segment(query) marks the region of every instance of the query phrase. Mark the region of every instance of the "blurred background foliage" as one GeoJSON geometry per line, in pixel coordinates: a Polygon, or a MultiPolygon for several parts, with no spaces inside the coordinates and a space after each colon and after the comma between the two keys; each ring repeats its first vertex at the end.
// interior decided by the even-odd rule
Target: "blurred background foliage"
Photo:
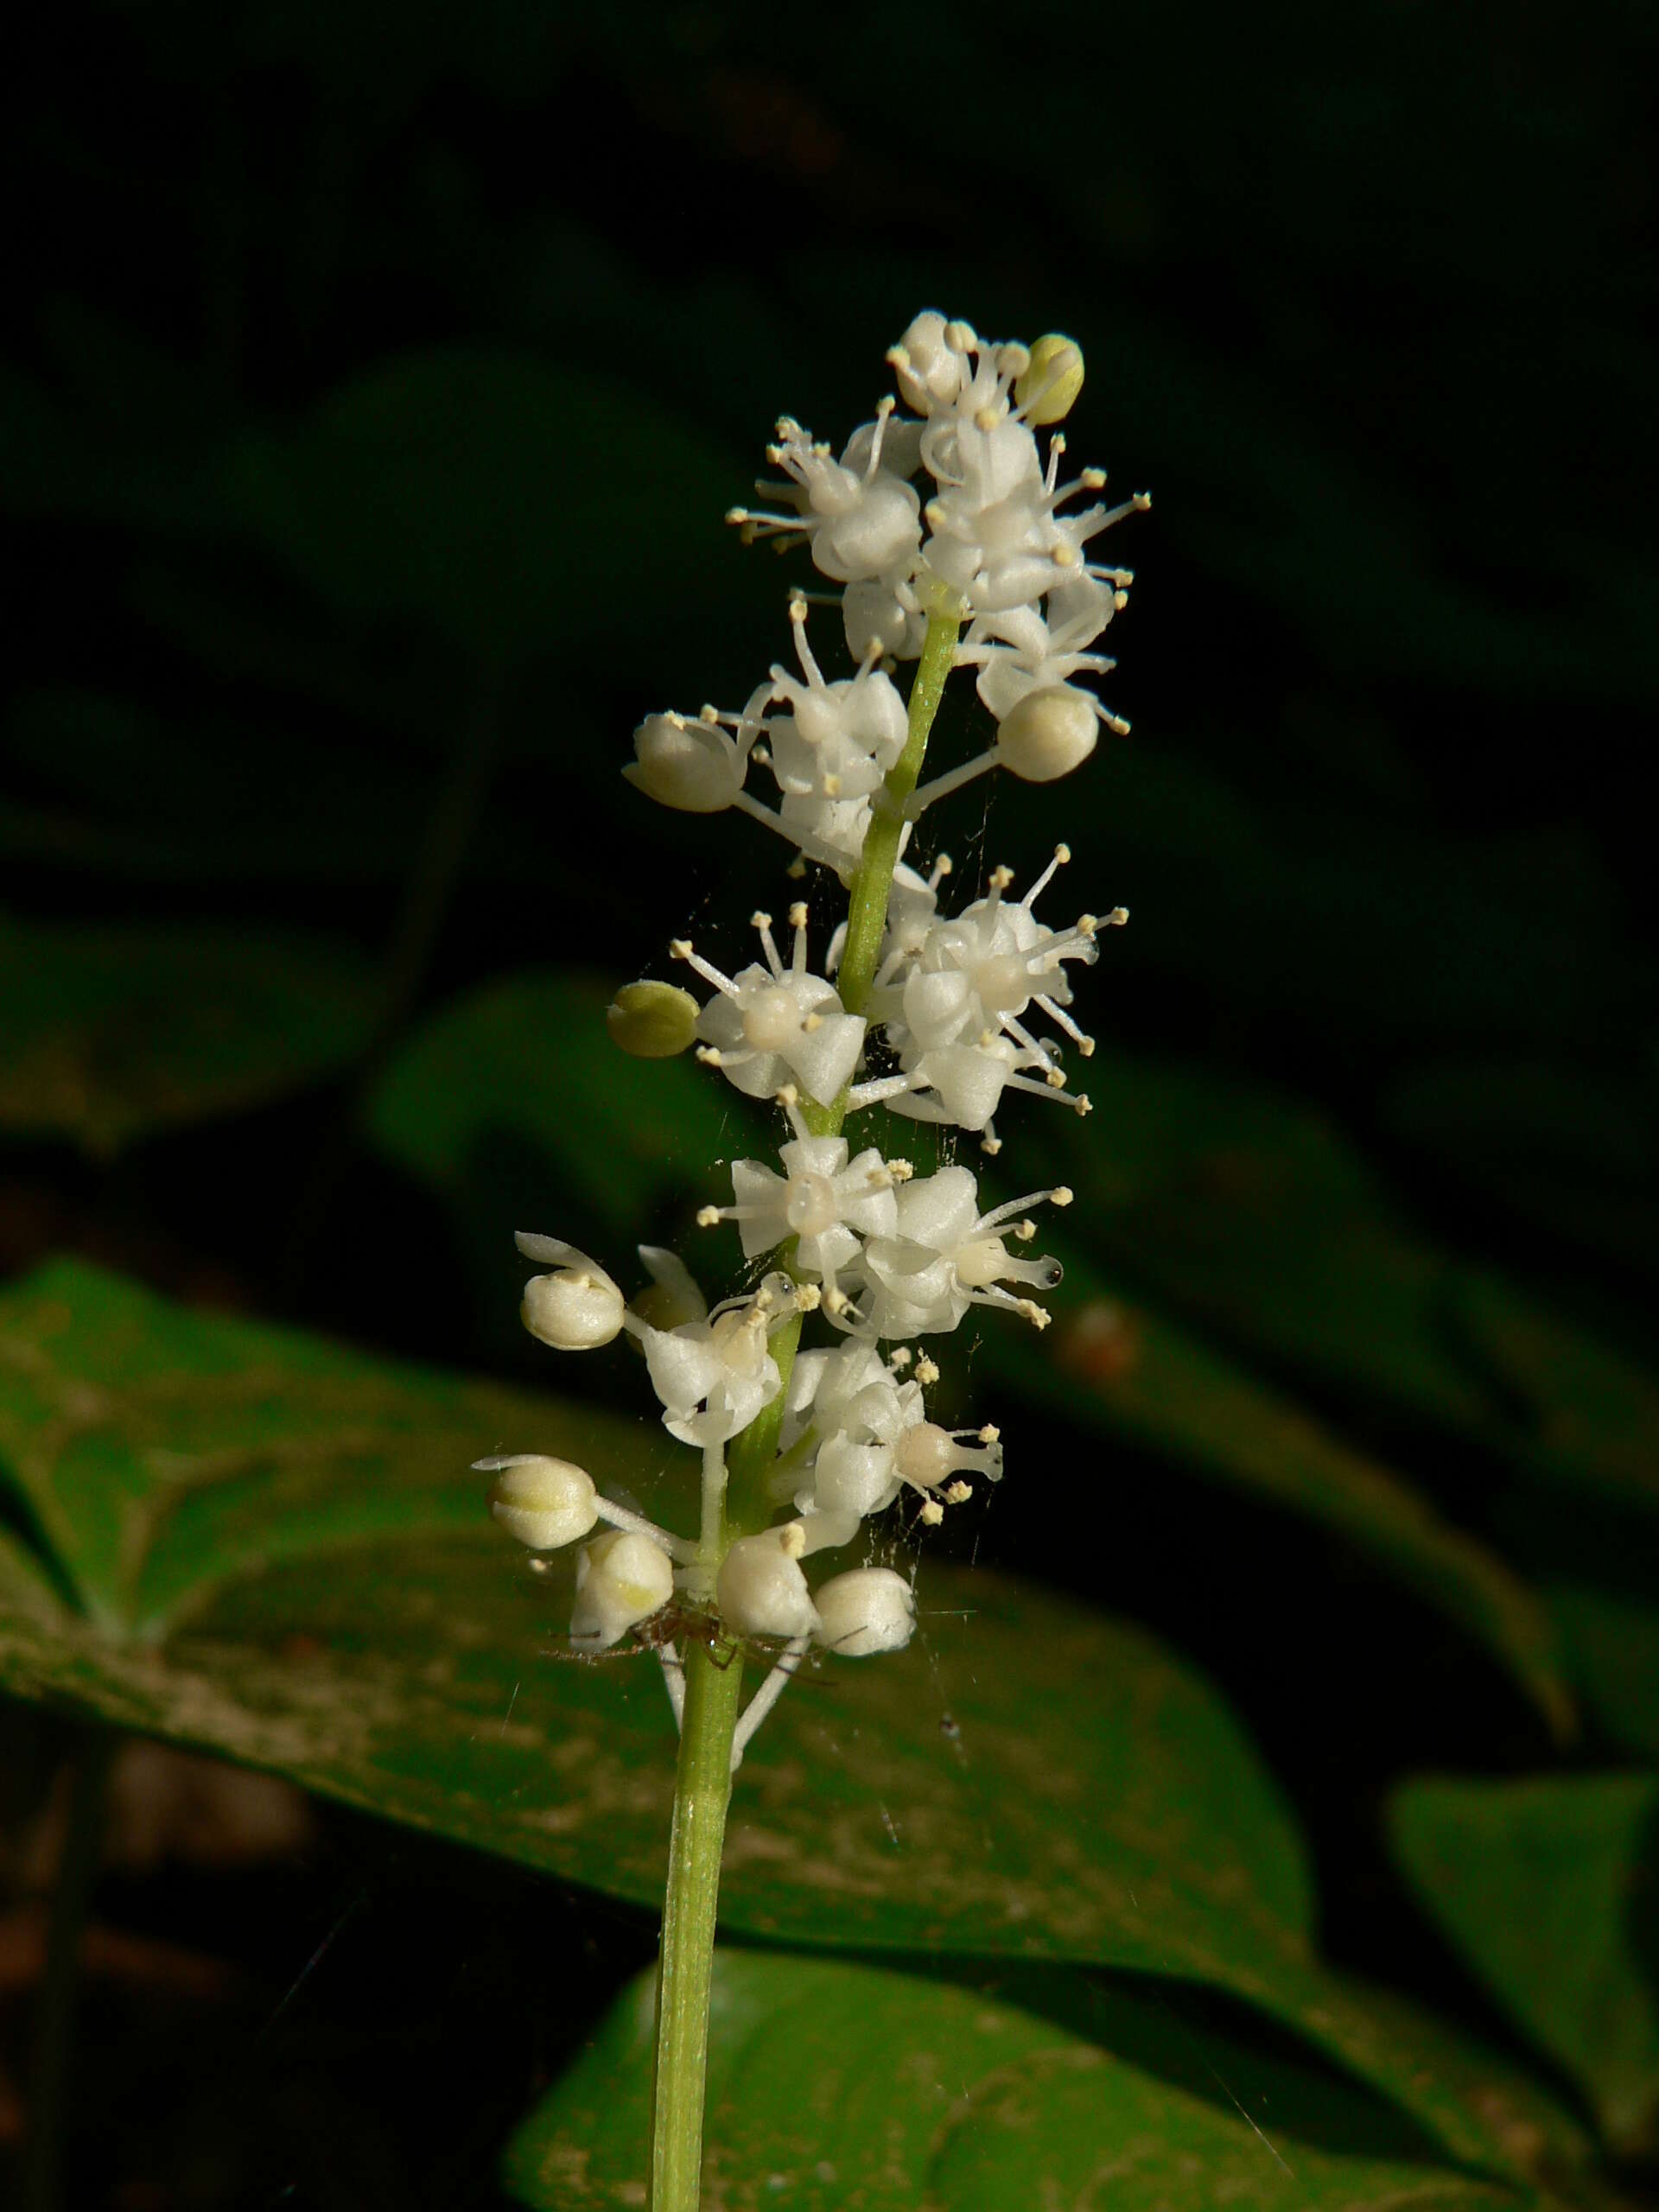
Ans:
{"type": "MultiPolygon", "coordinates": [[[[550,2204],[626,2172],[669,1743],[649,1670],[554,1665],[558,1608],[477,1525],[473,1455],[557,1441],[648,1500],[677,1480],[622,1357],[556,1373],[516,1328],[515,1226],[549,1228],[609,1254],[674,1241],[754,1124],[697,1070],[620,1062],[601,1007],[686,927],[731,961],[780,861],[746,825],[653,810],[617,774],[644,711],[741,701],[783,647],[782,572],[722,529],[779,410],[843,435],[887,385],[880,353],[923,303],[1003,334],[1072,333],[1089,359],[1075,452],[1156,501],[1113,545],[1139,571],[1109,696],[1135,725],[1070,785],[943,809],[960,886],[1005,859],[1027,879],[1063,829],[1078,903],[1133,910],[1084,985],[1096,1116],[1014,1116],[997,1194],[1061,1175],[1078,1190],[1049,1335],[995,1333],[946,1390],[1006,1427],[1010,1481],[927,1548],[940,1618],[908,1674],[805,1688],[773,1725],[828,1797],[769,1796],[758,1748],[728,1893],[738,1936],[844,1948],[810,1986],[812,2033],[877,2017],[954,2050],[979,2012],[1045,2088],[1029,2112],[987,2097],[971,2149],[916,2140],[890,2201],[1013,2204],[1006,2132],[1038,2125],[1075,2193],[1100,2138],[1134,2126],[1165,2145],[1124,2202],[1277,2202],[1282,2175],[1243,2159],[1253,2114],[1332,2204],[1381,2201],[1433,2169],[1443,2196],[1650,2190],[1659,2155],[1658,1025],[1648,734],[1655,709],[1654,18],[1636,4],[1064,13],[628,6],[71,4],[42,18],[0,88],[9,177],[0,497],[12,582],[0,809],[0,1672],[6,1682],[0,2157],[18,2160],[30,2108],[72,2094],[77,2202],[486,2203],[505,2133],[571,2052],[588,2052],[513,2151],[508,2185],[550,2204]],[[117,1760],[71,2070],[52,2079],[46,1895],[73,1885],[73,1776],[100,1768],[93,1717],[283,1774],[318,1795],[245,1800],[234,1771],[117,1760]],[[852,1915],[809,1848],[824,1802],[838,1808],[843,1875],[889,1820],[895,1856],[852,1915]],[[1027,1965],[998,1964],[995,1896],[939,1872],[978,1853],[1024,1889],[1027,1965]],[[1014,1707],[981,1710],[956,1605],[977,1608],[1014,1707]],[[1012,1581],[1065,1594],[1046,1632],[1012,1581]]],[[[716,2058],[734,2203],[765,2154],[745,2053],[805,2000],[753,1949],[728,1961],[716,2058]]],[[[793,2203],[846,2201],[804,2137],[793,2203]]],[[[942,758],[976,742],[963,701],[941,719],[942,758]]],[[[886,2126],[884,2067],[847,2095],[886,2126]]]]}

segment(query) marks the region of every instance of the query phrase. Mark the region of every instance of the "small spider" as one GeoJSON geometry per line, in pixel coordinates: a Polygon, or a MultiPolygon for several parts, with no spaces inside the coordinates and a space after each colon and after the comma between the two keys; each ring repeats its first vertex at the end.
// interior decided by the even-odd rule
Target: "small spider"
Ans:
{"type": "Polygon", "coordinates": [[[589,1663],[655,1654],[665,1666],[683,1665],[683,1651],[694,1645],[705,1649],[714,1665],[723,1671],[740,1658],[769,1669],[786,1647],[784,1642],[738,1635],[729,1629],[715,1609],[677,1598],[670,1600],[632,1629],[632,1641],[601,1650],[587,1649],[575,1643],[543,1649],[543,1655],[556,1659],[589,1663]]]}

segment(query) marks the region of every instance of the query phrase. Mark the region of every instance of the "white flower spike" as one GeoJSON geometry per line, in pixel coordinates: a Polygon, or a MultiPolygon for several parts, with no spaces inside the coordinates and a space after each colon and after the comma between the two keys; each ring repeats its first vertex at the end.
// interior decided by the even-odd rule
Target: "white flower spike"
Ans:
{"type": "Polygon", "coordinates": [[[659,982],[624,985],[607,1016],[619,1046],[649,1060],[688,1048],[746,1095],[782,1109],[776,1150],[730,1162],[730,1202],[702,1205],[699,1224],[734,1224],[746,1262],[772,1271],[711,1307],[677,1252],[641,1245],[649,1285],[630,1305],[606,1268],[557,1238],[520,1236],[520,1250],[545,1270],[526,1284],[523,1316],[533,1335],[561,1351],[635,1340],[671,1436],[702,1453],[702,1529],[680,1535],[603,1497],[584,1469],[544,1454],[487,1459],[494,1517],[536,1552],[579,1543],[572,1638],[597,1651],[638,1630],[658,1651],[677,1719],[708,1648],[741,1668],[744,1638],[768,1638],[778,1657],[733,1730],[733,1768],[801,1663],[900,1651],[917,1624],[912,1578],[872,1564],[821,1577],[818,1560],[857,1542],[872,1518],[898,1506],[911,1537],[1002,1479],[1003,1445],[995,1427],[948,1427],[928,1415],[939,1365],[912,1341],[952,1332],[976,1306],[1046,1325],[1036,1295],[1060,1281],[1058,1261],[1025,1251],[1038,1234],[1027,1208],[1071,1201],[1064,1186],[985,1206],[973,1173],[953,1161],[925,1176],[851,1135],[847,1118],[873,1103],[1001,1146],[995,1117],[1028,1095],[1090,1110],[1068,1073],[1095,1046],[1072,1010],[1076,971],[1096,964],[1103,930],[1128,920],[1123,907],[1052,927],[1035,906],[1071,854],[1064,845],[1020,899],[1005,868],[958,912],[941,911],[950,859],[909,864],[907,845],[923,813],[995,767],[1040,785],[1085,769],[1105,729],[1128,732],[1094,688],[1115,666],[1099,644],[1126,605],[1131,572],[1097,558],[1100,537],[1150,503],[1142,494],[1109,506],[1103,469],[1064,470],[1065,420],[1085,387],[1082,349],[1064,334],[1000,342],[929,308],[888,353],[898,388],[837,451],[786,416],[778,421],[766,506],[730,510],[746,537],[804,550],[818,580],[810,601],[838,607],[849,664],[822,664],[808,636],[809,594],[791,594],[791,645],[738,710],[648,715],[625,774],[649,797],[690,817],[742,813],[786,841],[792,877],[818,868],[852,893],[818,972],[809,964],[806,903],[791,906],[786,961],[763,898],[753,917],[761,957],[729,976],[680,938],[671,948],[712,990],[705,1003],[659,982]],[[940,684],[959,673],[985,734],[918,782],[940,684]],[[691,1621],[646,1625],[677,1591],[691,1621]],[[899,663],[921,660],[908,702],[893,679],[899,663]],[[777,786],[775,808],[748,789],[757,767],[777,786]]]}

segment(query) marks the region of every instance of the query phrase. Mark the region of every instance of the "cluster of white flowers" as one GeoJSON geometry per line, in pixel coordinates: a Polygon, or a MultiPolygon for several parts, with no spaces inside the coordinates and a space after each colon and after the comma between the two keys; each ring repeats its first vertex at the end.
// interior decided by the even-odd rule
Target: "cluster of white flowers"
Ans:
{"type": "Polygon", "coordinates": [[[795,874],[816,863],[868,902],[872,828],[886,823],[887,862],[874,894],[883,921],[851,986],[850,923],[836,930],[814,969],[804,901],[790,907],[787,961],[766,912],[753,914],[762,957],[729,976],[681,938],[670,948],[710,989],[704,1003],[664,982],[628,985],[611,1011],[612,1032],[628,1050],[654,1057],[688,1047],[748,1096],[777,1100],[788,1127],[776,1160],[734,1162],[731,1205],[703,1207],[700,1224],[735,1223],[746,1259],[773,1262],[755,1287],[711,1308],[675,1254],[640,1248],[652,1285],[632,1306],[602,1266],[556,1238],[520,1236],[520,1250],[549,1268],[527,1284],[523,1318],[540,1340],[566,1351],[636,1338],[670,1433],[703,1453],[703,1527],[698,1540],[673,1535],[603,1498],[584,1471],[556,1459],[488,1459],[495,1516],[534,1550],[569,1545],[609,1524],[579,1555],[572,1638],[603,1649],[678,1603],[699,1607],[731,1637],[779,1638],[785,1653],[738,1726],[737,1756],[809,1643],[855,1656],[902,1647],[915,1624],[912,1581],[868,1564],[810,1587],[803,1561],[855,1541],[866,1522],[908,1494],[925,1525],[1002,1473],[996,1428],[949,1430],[928,1419],[924,1396],[939,1370],[912,1341],[955,1330],[973,1306],[1000,1306],[1042,1327],[1049,1317],[1031,1294],[1058,1281],[1058,1263],[1010,1249],[1036,1237],[1028,1206],[1070,1202],[1063,1187],[984,1209],[971,1171],[954,1163],[928,1175],[840,1134],[846,1116],[870,1105],[977,1133],[988,1153],[1001,1148],[994,1118],[1010,1091],[1090,1107],[1069,1085],[1064,1055],[1094,1049],[1071,1015],[1068,963],[1096,961],[1100,928],[1128,919],[1122,907],[1060,929],[1038,919],[1034,906],[1070,855],[1064,844],[1022,899],[999,867],[982,896],[949,915],[939,907],[948,858],[925,877],[900,859],[923,809],[991,767],[1046,783],[1082,765],[1106,727],[1128,728],[1080,680],[1111,668],[1094,645],[1124,601],[1130,574],[1089,557],[1099,533],[1147,500],[1075,505],[1105,484],[1097,469],[1060,482],[1063,437],[1037,438],[1067,413],[1084,381],[1081,353],[1069,339],[989,345],[962,322],[919,315],[889,355],[907,416],[889,396],[836,456],[789,417],[779,422],[768,508],[731,511],[746,535],[798,540],[839,596],[853,675],[828,681],[807,636],[809,596],[791,596],[795,671],[777,664],[740,710],[653,714],[637,730],[628,777],[652,798],[691,814],[741,809],[790,841],[795,874]],[[996,726],[988,747],[918,788],[920,741],[893,674],[941,634],[996,726]],[[726,1446],[775,1408],[770,1526],[725,1537],[726,1446]],[[797,1351],[802,1316],[818,1313],[830,1341],[797,1351]],[[756,763],[776,781],[775,808],[746,787],[756,763]]]}

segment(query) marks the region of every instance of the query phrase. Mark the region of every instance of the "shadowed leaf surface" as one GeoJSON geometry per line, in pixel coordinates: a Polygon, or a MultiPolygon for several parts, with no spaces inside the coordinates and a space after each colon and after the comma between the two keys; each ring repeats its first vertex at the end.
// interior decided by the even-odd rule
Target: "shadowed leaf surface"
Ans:
{"type": "MultiPolygon", "coordinates": [[[[809,2212],[1007,2212],[1007,2207],[1112,2203],[1128,2212],[1217,2212],[1231,2206],[1377,2212],[1404,2201],[1438,2211],[1526,2202],[1509,2190],[1450,2169],[1433,2141],[1346,2081],[1260,2053],[1224,2033],[1183,2022],[1148,1994],[1075,1977],[1070,1991],[1041,1990],[1059,2018],[990,1993],[855,1964],[770,1953],[722,1951],[715,1959],[702,2202],[735,2212],[782,2203],[809,2212]]],[[[511,2193],[540,2212],[594,2212],[642,2197],[656,1992],[649,1975],[624,1994],[589,2049],[513,2137],[505,2170],[511,2193]]]]}
{"type": "Polygon", "coordinates": [[[310,947],[297,940],[177,930],[12,925],[0,918],[0,1128],[15,1133],[70,1136],[93,1152],[107,1153],[149,1131],[176,1127],[279,1097],[349,1060],[365,1044],[372,1005],[369,972],[336,945],[310,947]]]}
{"type": "Polygon", "coordinates": [[[227,513],[334,605],[355,616],[429,625],[465,652],[494,664],[512,664],[591,632],[593,608],[632,603],[640,558],[639,534],[649,515],[651,571],[676,578],[671,620],[691,620],[688,601],[705,610],[718,586],[718,516],[746,484],[747,472],[648,397],[621,385],[608,360],[590,374],[507,348],[456,346],[401,353],[359,374],[289,432],[251,436],[228,457],[222,487],[227,513]]]}
{"type": "Polygon", "coordinates": [[[1649,2156],[1659,2145],[1659,1780],[1649,1776],[1542,1777],[1510,1783],[1428,1779],[1405,1786],[1393,1799],[1391,1827],[1395,1853],[1414,1889],[1465,1960],[1526,2034],[1570,2075],[1587,2097],[1611,2145],[1627,2153],[1649,2156]]]}

